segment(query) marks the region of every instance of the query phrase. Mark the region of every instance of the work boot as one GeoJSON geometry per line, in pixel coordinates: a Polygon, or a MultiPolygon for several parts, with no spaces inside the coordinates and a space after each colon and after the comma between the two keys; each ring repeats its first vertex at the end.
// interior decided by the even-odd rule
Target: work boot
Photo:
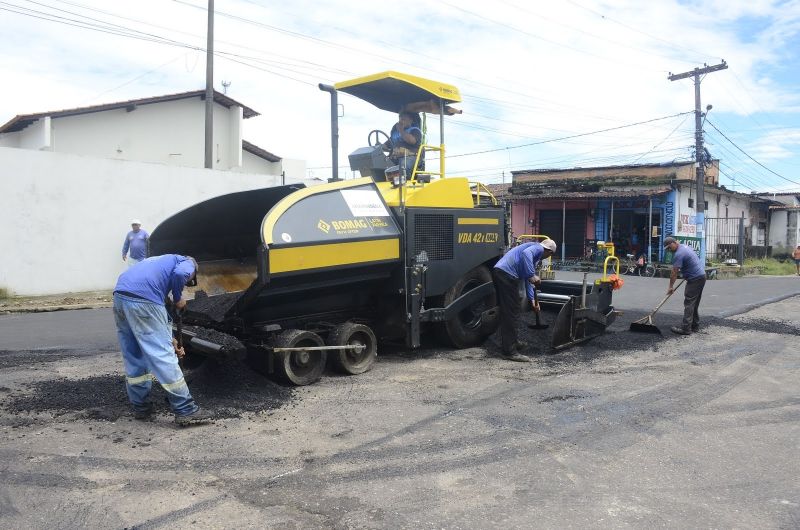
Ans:
{"type": "Polygon", "coordinates": [[[134,419],[141,421],[152,421],[153,419],[154,406],[153,403],[146,403],[146,410],[134,410],[134,419]]]}
{"type": "Polygon", "coordinates": [[[184,415],[175,414],[175,423],[181,426],[203,423],[212,421],[214,418],[214,412],[199,408],[192,413],[184,415]]]}
{"type": "Polygon", "coordinates": [[[693,325],[691,328],[692,333],[698,332],[700,328],[699,325],[693,325]]]}
{"type": "Polygon", "coordinates": [[[692,331],[677,326],[673,326],[669,329],[674,333],[682,335],[690,335],[692,331]]]}
{"type": "Polygon", "coordinates": [[[531,362],[531,358],[516,351],[512,351],[511,353],[505,354],[505,352],[502,356],[503,358],[510,361],[521,362],[531,362]]]}

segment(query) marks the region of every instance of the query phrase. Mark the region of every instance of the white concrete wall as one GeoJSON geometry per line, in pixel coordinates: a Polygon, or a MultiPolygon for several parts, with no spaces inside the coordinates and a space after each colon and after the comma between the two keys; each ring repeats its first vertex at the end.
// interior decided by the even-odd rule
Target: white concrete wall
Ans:
{"type": "Polygon", "coordinates": [[[772,210],[769,228],[769,235],[768,244],[773,247],[773,254],[784,253],[791,253],[800,242],[800,212],[793,210],[772,210]]]}
{"type": "Polygon", "coordinates": [[[242,166],[239,168],[232,169],[232,171],[236,171],[250,173],[263,173],[277,175],[281,175],[281,162],[271,162],[242,149],[242,166]]]}
{"type": "MultiPolygon", "coordinates": [[[[745,227],[751,226],[750,209],[750,201],[744,197],[730,196],[723,194],[716,194],[705,189],[704,197],[706,202],[708,202],[708,207],[704,212],[706,218],[740,218],[744,212],[744,223],[745,227]]],[[[680,215],[689,216],[693,219],[696,214],[696,207],[688,207],[688,198],[695,198],[694,190],[685,185],[681,185],[677,195],[675,211],[676,215],[676,222],[681,219],[680,215]]],[[[687,235],[681,231],[681,235],[687,235]]]]}
{"type": "Polygon", "coordinates": [[[10,133],[0,134],[0,147],[14,147],[28,149],[40,150],[49,149],[51,146],[51,117],[45,117],[35,122],[21,131],[10,133]]]}
{"type": "Polygon", "coordinates": [[[281,162],[282,169],[285,173],[288,180],[288,178],[299,180],[303,180],[308,178],[306,168],[306,164],[305,160],[283,158],[281,162]]]}
{"type": "MultiPolygon", "coordinates": [[[[199,97],[156,104],[142,105],[129,112],[123,109],[62,117],[52,120],[52,151],[97,157],[161,163],[179,166],[204,167],[204,103],[199,97]]],[[[229,145],[232,136],[237,137],[235,130],[240,129],[241,108],[235,107],[230,110],[215,104],[214,111],[214,168],[230,169],[234,162],[238,164],[238,159],[232,160],[229,145]]]]}
{"type": "Polygon", "coordinates": [[[148,233],[171,215],[193,204],[218,195],[280,184],[280,177],[219,171],[89,157],[67,154],[0,147],[0,287],[20,295],[38,295],[106,289],[111,289],[126,265],[121,258],[121,249],[132,218],[139,217],[148,233]]]}
{"type": "Polygon", "coordinates": [[[291,179],[302,180],[306,178],[306,164],[304,160],[288,159],[282,159],[278,162],[270,162],[262,158],[256,156],[246,151],[242,150],[242,167],[232,169],[232,171],[239,171],[249,173],[262,173],[278,175],[285,171],[287,179],[291,179]]]}
{"type": "MultiPolygon", "coordinates": [[[[159,163],[176,166],[201,168],[205,167],[204,140],[205,104],[200,97],[137,106],[134,110],[119,109],[57,118],[42,118],[18,132],[0,134],[0,147],[11,147],[67,153],[93,157],[159,163]]],[[[214,132],[213,165],[214,169],[273,175],[279,175],[285,170],[287,178],[306,179],[306,161],[287,159],[272,163],[242,150],[243,120],[243,108],[237,106],[227,109],[221,105],[214,105],[214,132]]]]}

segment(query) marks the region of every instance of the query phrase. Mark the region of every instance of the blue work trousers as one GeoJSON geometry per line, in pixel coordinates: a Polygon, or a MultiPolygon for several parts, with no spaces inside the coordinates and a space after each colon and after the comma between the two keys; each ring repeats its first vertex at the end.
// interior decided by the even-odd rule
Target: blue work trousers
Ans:
{"type": "Polygon", "coordinates": [[[167,393],[170,405],[176,415],[184,415],[194,413],[198,408],[189,391],[173,347],[171,326],[164,306],[142,299],[114,293],[114,315],[125,368],[127,393],[134,410],[141,412],[149,410],[148,398],[154,377],[167,393]]]}

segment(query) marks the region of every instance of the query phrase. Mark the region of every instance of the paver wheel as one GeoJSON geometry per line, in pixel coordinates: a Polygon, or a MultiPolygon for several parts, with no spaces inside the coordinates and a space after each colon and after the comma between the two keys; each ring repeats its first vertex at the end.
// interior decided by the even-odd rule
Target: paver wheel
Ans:
{"type": "MultiPolygon", "coordinates": [[[[467,348],[481,343],[496,330],[500,322],[496,319],[488,325],[482,319],[483,312],[496,306],[498,300],[493,290],[492,293],[459,312],[455,317],[445,322],[440,329],[440,336],[447,344],[459,348],[467,348]]],[[[445,307],[469,291],[487,282],[492,282],[492,277],[490,271],[485,265],[481,265],[463,275],[444,295],[443,303],[445,307]]]]}
{"type": "Polygon", "coordinates": [[[334,368],[339,372],[354,375],[363,373],[369,370],[375,362],[377,354],[377,340],[372,330],[366,325],[351,322],[347,322],[336,327],[329,335],[326,343],[331,346],[340,346],[349,345],[362,347],[359,352],[354,349],[331,351],[329,357],[334,368]]]}
{"type": "MultiPolygon", "coordinates": [[[[326,352],[322,350],[302,350],[275,353],[275,365],[276,373],[288,383],[299,386],[309,385],[319,380],[324,370],[326,361],[326,352]]],[[[312,332],[300,330],[286,330],[276,337],[274,347],[293,348],[324,346],[323,341],[320,336],[312,332]]]]}

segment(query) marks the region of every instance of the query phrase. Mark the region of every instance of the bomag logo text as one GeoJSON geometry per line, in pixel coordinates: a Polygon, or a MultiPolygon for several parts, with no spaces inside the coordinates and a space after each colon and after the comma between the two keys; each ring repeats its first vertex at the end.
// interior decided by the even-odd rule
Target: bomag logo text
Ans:
{"type": "Polygon", "coordinates": [[[360,229],[369,228],[368,223],[363,219],[349,219],[345,220],[331,221],[331,224],[334,230],[356,230],[360,229]]]}
{"type": "Polygon", "coordinates": [[[499,234],[496,232],[464,232],[458,234],[458,244],[465,244],[496,243],[499,241],[499,234]]]}

